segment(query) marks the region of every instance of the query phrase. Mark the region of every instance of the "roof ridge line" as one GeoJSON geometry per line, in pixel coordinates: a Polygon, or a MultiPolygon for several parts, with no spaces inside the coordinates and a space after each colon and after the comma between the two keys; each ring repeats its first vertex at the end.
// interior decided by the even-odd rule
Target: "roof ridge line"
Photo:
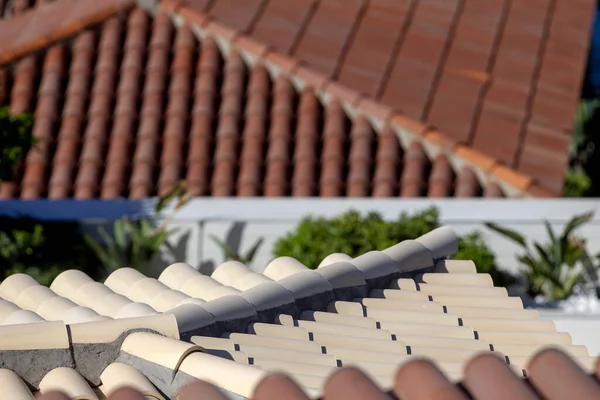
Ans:
{"type": "Polygon", "coordinates": [[[441,153],[446,154],[454,170],[458,172],[465,164],[473,168],[479,182],[483,185],[490,181],[496,182],[510,197],[556,197],[556,194],[540,187],[534,178],[515,169],[469,146],[459,143],[432,125],[409,118],[403,113],[331,79],[308,65],[256,40],[242,32],[231,28],[220,22],[216,21],[208,14],[192,9],[185,0],[160,0],[158,6],[163,11],[169,14],[180,24],[185,23],[191,26],[201,36],[212,36],[224,52],[232,47],[236,48],[248,63],[252,65],[259,62],[265,66],[274,77],[283,72],[299,90],[307,86],[312,87],[323,102],[327,103],[332,96],[338,98],[347,114],[353,118],[359,115],[366,117],[378,130],[388,124],[396,132],[404,148],[414,141],[420,142],[431,159],[441,153]]]}
{"type": "Polygon", "coordinates": [[[136,0],[106,0],[91,2],[82,2],[75,0],[59,0],[34,7],[21,14],[5,20],[0,20],[0,37],[3,29],[9,30],[10,36],[18,39],[0,43],[0,68],[28,55],[45,49],[61,41],[71,37],[83,30],[103,22],[109,18],[128,10],[136,5],[136,0]],[[63,18],[43,18],[49,20],[50,24],[39,24],[36,32],[32,35],[28,30],[42,14],[52,16],[52,13],[60,14],[63,18]],[[19,34],[24,34],[24,39],[19,38],[19,34]],[[59,11],[70,10],[63,14],[59,11]]]}

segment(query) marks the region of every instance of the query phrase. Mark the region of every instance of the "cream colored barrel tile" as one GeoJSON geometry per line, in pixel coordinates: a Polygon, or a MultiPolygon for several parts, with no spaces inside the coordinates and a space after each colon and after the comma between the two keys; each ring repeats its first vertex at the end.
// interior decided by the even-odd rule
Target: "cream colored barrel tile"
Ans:
{"type": "Polygon", "coordinates": [[[335,357],[331,355],[321,354],[309,352],[304,352],[293,349],[282,349],[269,347],[248,345],[239,345],[240,351],[244,352],[248,357],[281,361],[291,361],[303,363],[335,367],[338,365],[335,357]]]}
{"type": "Polygon", "coordinates": [[[358,361],[342,361],[342,367],[355,367],[360,369],[366,372],[374,375],[383,376],[392,376],[395,374],[399,367],[398,363],[386,362],[380,362],[358,361]]]}
{"type": "Polygon", "coordinates": [[[111,273],[105,281],[104,284],[116,293],[123,295],[127,295],[127,293],[134,284],[138,281],[146,278],[147,277],[135,269],[131,268],[123,267],[125,268],[120,268],[111,273]]]}
{"type": "Polygon", "coordinates": [[[283,361],[258,358],[254,358],[253,365],[270,372],[279,372],[295,374],[313,374],[323,376],[328,376],[338,368],[335,366],[329,366],[310,364],[291,361],[283,361]]]}
{"type": "Polygon", "coordinates": [[[229,351],[235,351],[239,347],[233,341],[228,338],[218,338],[203,336],[192,336],[190,340],[194,344],[199,346],[205,349],[224,350],[229,351]]]}
{"type": "Polygon", "coordinates": [[[571,337],[568,333],[556,332],[522,332],[514,331],[510,332],[506,331],[475,331],[479,339],[484,340],[494,345],[515,344],[535,344],[558,345],[571,345],[572,341],[571,337]]]}
{"type": "Polygon", "coordinates": [[[470,260],[439,260],[435,266],[435,272],[438,273],[460,274],[469,273],[473,273],[473,274],[477,272],[475,263],[470,260]]]}
{"type": "Polygon", "coordinates": [[[191,298],[191,297],[187,299],[182,301],[175,306],[178,307],[187,304],[191,304],[203,306],[204,305],[207,303],[205,300],[197,298],[191,298]]]}
{"type": "Polygon", "coordinates": [[[389,331],[378,329],[357,327],[328,323],[300,320],[299,320],[296,322],[298,326],[305,329],[311,333],[327,333],[345,336],[351,336],[359,338],[385,340],[391,340],[391,334],[389,331]]]}
{"type": "Polygon", "coordinates": [[[395,300],[376,298],[365,298],[360,300],[360,303],[367,308],[382,309],[395,310],[416,311],[423,312],[444,313],[443,305],[431,301],[405,300],[395,300]]]}
{"type": "Polygon", "coordinates": [[[57,297],[56,293],[55,293],[47,287],[40,285],[33,285],[24,289],[21,294],[16,297],[15,303],[21,308],[25,310],[29,310],[34,311],[45,301],[53,297],[57,297]]]}
{"type": "Polygon", "coordinates": [[[315,311],[305,311],[300,314],[301,319],[305,320],[351,326],[367,328],[377,328],[377,323],[374,319],[360,316],[336,314],[334,310],[329,312],[315,311]]]}
{"type": "Polygon", "coordinates": [[[318,353],[322,353],[320,345],[314,342],[284,338],[279,338],[236,333],[231,333],[226,335],[233,343],[241,345],[250,345],[284,349],[293,349],[300,351],[318,353]]]}
{"type": "Polygon", "coordinates": [[[2,321],[15,311],[18,311],[22,309],[15,304],[9,301],[4,300],[0,300],[0,324],[2,324],[2,321]]]}
{"type": "Polygon", "coordinates": [[[393,280],[390,284],[390,289],[405,291],[409,292],[418,291],[418,286],[414,280],[413,279],[405,278],[401,278],[399,279],[393,280]]]}
{"type": "MultiPolygon", "coordinates": [[[[429,357],[435,360],[441,361],[462,362],[466,362],[474,356],[484,351],[480,349],[463,349],[428,346],[410,346],[410,351],[411,355],[423,357],[429,357]]],[[[497,352],[493,352],[495,354],[501,354],[497,352]]],[[[487,351],[492,352],[489,348],[487,351]]]]}
{"type": "Polygon", "coordinates": [[[407,335],[419,335],[439,337],[473,339],[475,338],[475,334],[472,328],[457,325],[455,326],[429,324],[411,323],[401,323],[397,322],[381,321],[380,324],[381,328],[385,329],[398,336],[407,335]]]}
{"type": "MultiPolygon", "coordinates": [[[[525,357],[532,356],[548,346],[544,344],[492,344],[494,349],[503,353],[510,357],[511,356],[525,357]]],[[[573,357],[586,356],[590,355],[586,346],[580,345],[554,345],[551,347],[557,348],[569,355],[573,357]]]]}
{"type": "Polygon", "coordinates": [[[344,253],[332,253],[324,258],[318,266],[317,268],[321,268],[325,266],[339,262],[349,262],[353,259],[350,256],[344,253]]]}
{"type": "Polygon", "coordinates": [[[135,282],[126,293],[126,297],[130,299],[135,302],[145,303],[150,305],[153,299],[157,296],[164,291],[172,290],[157,280],[152,278],[144,278],[135,282]]]}
{"type": "Polygon", "coordinates": [[[238,261],[226,261],[215,268],[211,276],[214,280],[226,286],[231,286],[233,282],[248,274],[252,274],[252,271],[249,267],[242,263],[238,261]]]}
{"type": "Polygon", "coordinates": [[[191,298],[190,297],[179,291],[168,289],[161,292],[149,302],[149,305],[156,310],[160,312],[165,312],[170,310],[174,308],[179,304],[191,298]]]}
{"type": "Polygon", "coordinates": [[[321,333],[313,333],[313,340],[321,346],[332,346],[346,348],[366,350],[377,351],[386,351],[390,353],[405,354],[407,351],[405,344],[399,341],[371,339],[368,339],[350,336],[344,336],[335,334],[321,333]]]}
{"type": "Polygon", "coordinates": [[[268,373],[259,368],[239,363],[204,353],[195,352],[190,354],[184,358],[179,367],[181,371],[198,379],[203,380],[216,386],[247,398],[252,396],[256,387],[268,373]]]}
{"type": "Polygon", "coordinates": [[[500,308],[519,309],[523,309],[523,305],[522,300],[518,297],[479,297],[475,298],[464,293],[461,295],[449,295],[435,294],[431,296],[433,301],[435,301],[447,307],[452,306],[488,308],[500,308]]]}
{"type": "Polygon", "coordinates": [[[232,282],[230,286],[238,290],[243,291],[247,290],[264,283],[270,283],[274,281],[261,274],[256,273],[252,272],[244,275],[232,282]]]}
{"type": "Polygon", "coordinates": [[[52,370],[42,379],[39,385],[39,389],[42,394],[54,391],[59,391],[64,393],[72,400],[99,400],[96,394],[81,375],[71,368],[61,367],[52,370]]]}
{"type": "Polygon", "coordinates": [[[68,270],[61,273],[55,278],[50,286],[50,289],[59,295],[68,298],[81,287],[86,284],[94,282],[95,281],[82,271],[71,269],[73,270],[68,270]]]}
{"type": "Polygon", "coordinates": [[[57,296],[46,299],[35,311],[39,315],[45,319],[49,321],[58,321],[62,320],[65,313],[71,309],[78,307],[78,305],[70,300],[66,298],[57,296]]]}
{"type": "Polygon", "coordinates": [[[96,312],[102,315],[113,317],[124,307],[134,302],[124,296],[119,294],[114,293],[112,294],[106,295],[99,299],[97,303],[94,308],[96,312]]]}
{"type": "Polygon", "coordinates": [[[226,350],[216,349],[204,349],[204,353],[213,355],[222,358],[234,361],[243,364],[250,365],[252,360],[245,352],[241,351],[226,350]]]}
{"type": "Polygon", "coordinates": [[[26,289],[32,286],[39,286],[39,283],[29,275],[19,273],[17,274],[13,274],[3,280],[0,284],[0,298],[8,301],[15,302],[22,292],[26,289]]]}
{"type": "Polygon", "coordinates": [[[61,318],[64,323],[69,324],[75,324],[94,321],[99,317],[98,313],[91,309],[86,307],[74,307],[66,311],[61,318]]]}
{"type": "Polygon", "coordinates": [[[142,395],[155,398],[155,399],[164,400],[164,398],[160,393],[142,373],[130,365],[117,362],[111,364],[105,368],[100,377],[102,384],[102,392],[107,396],[119,388],[126,386],[133,388],[139,391],[142,395]]]}
{"type": "Polygon", "coordinates": [[[494,283],[490,275],[486,273],[455,273],[451,274],[435,273],[423,273],[425,274],[420,274],[414,279],[418,282],[422,282],[427,284],[448,285],[471,286],[493,287],[494,283]]]}
{"type": "Polygon", "coordinates": [[[278,257],[271,261],[267,266],[263,272],[264,275],[275,281],[280,280],[295,274],[299,272],[303,272],[309,269],[299,261],[291,257],[278,257]]]}
{"type": "Polygon", "coordinates": [[[459,325],[457,316],[449,314],[435,313],[426,313],[415,311],[389,310],[366,308],[366,316],[374,319],[379,322],[385,321],[394,322],[417,323],[452,326],[457,326],[459,325]]]}
{"type": "Polygon", "coordinates": [[[473,297],[508,297],[508,293],[505,287],[485,287],[479,286],[457,285],[429,284],[427,283],[418,284],[418,290],[433,296],[438,295],[472,296],[473,297]]]}
{"type": "Polygon", "coordinates": [[[353,348],[341,347],[334,345],[324,346],[325,354],[331,355],[343,362],[346,361],[357,361],[380,362],[389,362],[398,364],[404,361],[410,356],[405,353],[393,353],[382,351],[377,351],[353,348]]]}
{"type": "Polygon", "coordinates": [[[220,283],[208,276],[202,275],[197,275],[190,278],[185,282],[183,282],[181,287],[179,290],[185,294],[193,298],[199,298],[207,300],[204,296],[215,289],[222,287],[220,283]]]}
{"type": "Polygon", "coordinates": [[[164,269],[158,278],[159,281],[166,285],[170,288],[176,290],[180,290],[186,282],[196,276],[200,275],[199,271],[190,265],[186,263],[182,262],[178,262],[168,266],[168,267],[164,269]]]}
{"type": "Polygon", "coordinates": [[[8,316],[2,321],[2,325],[16,325],[46,322],[43,318],[36,313],[32,311],[28,310],[19,310],[12,313],[8,316]]]}
{"type": "Polygon", "coordinates": [[[99,282],[90,282],[80,287],[77,291],[73,292],[71,299],[76,303],[82,306],[88,307],[94,309],[100,304],[101,299],[109,295],[116,294],[110,288],[103,284],[99,282]]]}
{"type": "Polygon", "coordinates": [[[462,324],[465,326],[469,326],[477,331],[481,330],[486,331],[509,331],[532,332],[556,332],[555,323],[551,320],[544,320],[540,319],[534,320],[512,319],[500,319],[478,318],[462,318],[462,324]]]}
{"type": "Polygon", "coordinates": [[[539,320],[539,315],[538,311],[530,309],[499,308],[496,308],[469,306],[464,307],[462,306],[446,306],[446,312],[452,314],[456,315],[461,318],[484,318],[493,319],[493,318],[504,319],[539,320]]]}
{"type": "Polygon", "coordinates": [[[120,308],[118,312],[114,314],[113,318],[118,319],[140,317],[152,315],[158,313],[152,307],[144,303],[132,302],[120,308]]]}
{"type": "Polygon", "coordinates": [[[0,400],[34,400],[34,397],[28,387],[14,371],[7,369],[0,369],[0,400]]]}
{"type": "Polygon", "coordinates": [[[484,341],[472,338],[468,339],[460,338],[451,338],[416,335],[396,335],[396,339],[403,342],[408,346],[424,346],[443,347],[451,349],[462,349],[473,350],[490,351],[490,344],[484,341]]]}
{"type": "Polygon", "coordinates": [[[422,292],[416,292],[416,285],[413,291],[406,290],[390,289],[374,289],[369,293],[369,297],[374,298],[383,298],[391,300],[410,301],[429,301],[431,297],[427,294],[422,292]]]}
{"type": "Polygon", "coordinates": [[[262,323],[252,323],[248,329],[248,333],[263,336],[284,338],[300,340],[309,340],[309,335],[307,329],[299,327],[270,324],[262,323]]]}
{"type": "Polygon", "coordinates": [[[365,317],[365,309],[362,304],[356,301],[333,301],[328,304],[327,311],[333,313],[344,315],[359,317],[365,317]]]}
{"type": "Polygon", "coordinates": [[[172,370],[174,371],[178,369],[183,359],[194,352],[202,351],[201,347],[192,344],[150,333],[142,332],[137,332],[128,335],[121,346],[121,351],[172,370]]]}
{"type": "Polygon", "coordinates": [[[169,338],[175,339],[179,340],[179,332],[176,319],[172,314],[158,314],[153,316],[93,322],[71,325],[70,328],[71,339],[73,343],[102,343],[111,342],[117,339],[125,332],[137,329],[146,329],[154,331],[169,338]]]}
{"type": "Polygon", "coordinates": [[[238,295],[242,292],[232,287],[226,286],[220,286],[204,294],[202,298],[208,302],[209,301],[217,299],[223,297],[231,295],[238,295]]]}

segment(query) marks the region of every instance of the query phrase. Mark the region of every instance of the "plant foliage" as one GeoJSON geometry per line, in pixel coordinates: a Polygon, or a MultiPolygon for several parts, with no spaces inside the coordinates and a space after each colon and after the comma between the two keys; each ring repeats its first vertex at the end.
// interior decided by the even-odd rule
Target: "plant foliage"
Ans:
{"type": "Polygon", "coordinates": [[[221,240],[214,235],[210,235],[211,240],[222,250],[225,259],[229,261],[229,260],[238,261],[246,265],[250,265],[251,264],[264,241],[263,237],[257,239],[254,243],[245,253],[241,254],[235,249],[225,241],[221,240]]]}
{"type": "Polygon", "coordinates": [[[584,240],[574,234],[576,230],[590,221],[594,217],[594,212],[587,212],[575,216],[569,220],[561,233],[556,233],[548,221],[544,221],[548,238],[544,243],[537,242],[529,243],[524,235],[514,230],[509,229],[490,222],[484,223],[487,227],[517,244],[523,251],[517,257],[518,262],[525,267],[524,277],[527,283],[527,293],[532,297],[542,295],[550,300],[565,300],[572,294],[576,287],[591,280],[591,274],[595,274],[598,268],[598,264],[588,256],[584,240]]]}
{"type": "MultiPolygon", "coordinates": [[[[315,268],[328,254],[340,252],[355,257],[373,250],[382,250],[404,240],[415,239],[440,226],[438,209],[434,206],[412,214],[402,212],[397,219],[390,221],[385,221],[379,213],[373,212],[363,215],[354,210],[349,211],[332,218],[315,217],[311,216],[304,218],[299,224],[294,231],[288,233],[276,242],[273,249],[273,255],[277,257],[284,256],[290,256],[297,259],[309,268],[315,268]]],[[[509,284],[514,281],[496,267],[494,254],[486,245],[480,233],[472,232],[461,239],[459,243],[459,251],[453,258],[474,260],[480,272],[488,272],[497,280],[498,284],[509,284]]]]}
{"type": "Polygon", "coordinates": [[[169,236],[176,232],[176,229],[169,229],[168,226],[175,212],[186,204],[188,199],[185,195],[185,188],[184,184],[179,184],[170,192],[158,199],[155,208],[156,215],[161,215],[171,203],[176,202],[171,214],[157,225],[147,219],[137,219],[133,220],[125,217],[115,221],[112,226],[112,233],[107,232],[103,227],[98,229],[99,240],[89,235],[85,235],[85,241],[96,255],[104,269],[104,274],[108,275],[115,270],[122,267],[129,267],[145,272],[149,262],[157,255],[169,236]]]}
{"type": "Polygon", "coordinates": [[[8,107],[0,107],[0,181],[13,181],[15,170],[35,143],[32,131],[33,121],[31,115],[25,113],[16,115],[10,113],[8,107]]]}

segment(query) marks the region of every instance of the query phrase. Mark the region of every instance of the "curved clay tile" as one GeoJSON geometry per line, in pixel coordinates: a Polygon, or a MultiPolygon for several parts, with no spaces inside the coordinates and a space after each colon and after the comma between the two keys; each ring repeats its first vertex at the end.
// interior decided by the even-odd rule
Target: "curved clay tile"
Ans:
{"type": "Polygon", "coordinates": [[[338,100],[333,99],[326,105],[323,132],[323,142],[321,156],[321,174],[319,184],[319,193],[321,197],[337,197],[343,194],[345,176],[346,156],[345,158],[347,138],[346,139],[345,121],[346,117],[338,100]]]}
{"type": "Polygon", "coordinates": [[[400,182],[400,196],[405,197],[421,197],[425,186],[427,158],[421,144],[413,141],[405,151],[404,156],[404,165],[400,182]]]}
{"type": "Polygon", "coordinates": [[[104,163],[104,151],[107,141],[107,134],[109,130],[113,104],[115,83],[118,75],[118,61],[120,50],[118,45],[122,30],[122,21],[118,18],[112,18],[103,25],[98,47],[98,57],[91,94],[91,100],[88,112],[88,123],[84,134],[82,151],[80,157],[80,165],[75,184],[75,199],[88,199],[96,196],[99,188],[99,184],[104,163]]]}
{"type": "Polygon", "coordinates": [[[148,60],[146,66],[139,128],[133,160],[132,173],[130,183],[130,198],[141,198],[150,196],[154,190],[154,174],[156,166],[156,156],[160,143],[160,132],[164,102],[163,98],[169,71],[168,65],[170,52],[170,45],[173,33],[172,23],[166,15],[158,14],[154,18],[148,51],[148,60]]]}
{"type": "Polygon", "coordinates": [[[350,197],[365,197],[370,196],[371,176],[374,134],[367,120],[362,116],[358,116],[353,123],[352,129],[350,135],[351,140],[349,157],[348,156],[349,169],[347,181],[347,189],[346,194],[350,197]]]}
{"type": "Polygon", "coordinates": [[[186,181],[189,194],[195,196],[203,196],[208,194],[210,181],[209,173],[212,160],[213,132],[215,102],[217,95],[217,81],[220,74],[221,54],[215,42],[211,37],[202,41],[201,50],[196,67],[196,79],[194,85],[194,94],[192,112],[192,118],[189,137],[189,148],[186,181]]]}
{"type": "Polygon", "coordinates": [[[127,22],[127,30],[125,40],[124,52],[121,64],[119,81],[116,92],[116,101],[108,151],[106,159],[106,167],[102,181],[101,198],[112,199],[124,196],[128,188],[126,175],[129,171],[131,160],[130,149],[135,140],[135,133],[137,126],[139,95],[144,71],[143,64],[145,53],[145,36],[148,26],[148,18],[146,12],[140,9],[136,9],[130,13],[127,22]]]}
{"type": "Polygon", "coordinates": [[[477,177],[474,172],[470,167],[464,166],[458,174],[456,178],[454,193],[454,197],[463,198],[478,197],[481,190],[477,177]]]}
{"type": "Polygon", "coordinates": [[[399,140],[395,132],[389,126],[384,128],[378,136],[377,149],[375,160],[376,165],[373,177],[373,197],[392,197],[397,192],[399,179],[398,174],[398,167],[401,162],[401,152],[399,140]]]}
{"type": "Polygon", "coordinates": [[[488,182],[483,192],[483,196],[487,198],[499,198],[504,197],[504,194],[500,186],[495,182],[488,182]]]}
{"type": "Polygon", "coordinates": [[[268,115],[268,109],[270,93],[270,79],[267,69],[263,66],[257,65],[252,69],[248,86],[246,107],[245,114],[245,124],[243,133],[242,146],[240,158],[239,173],[237,184],[237,196],[259,196],[261,192],[262,173],[264,157],[264,146],[266,138],[266,127],[268,115]]]}
{"type": "Polygon", "coordinates": [[[427,195],[429,197],[450,197],[452,193],[453,177],[453,173],[452,168],[447,158],[444,154],[438,154],[433,163],[429,178],[429,189],[427,195]]]}
{"type": "Polygon", "coordinates": [[[174,44],[174,55],[171,66],[171,79],[169,87],[165,128],[163,134],[163,142],[161,158],[161,169],[158,181],[158,194],[162,195],[173,189],[181,178],[185,164],[185,160],[182,156],[187,137],[188,119],[190,104],[190,98],[192,90],[195,50],[195,39],[189,27],[185,26],[178,28],[174,44]]]}
{"type": "Polygon", "coordinates": [[[288,170],[290,167],[290,155],[289,155],[292,138],[291,124],[293,119],[293,112],[294,90],[290,80],[280,75],[275,81],[274,87],[273,100],[271,111],[271,124],[269,134],[269,142],[266,160],[267,161],[264,188],[264,196],[269,197],[274,197],[285,196],[288,192],[289,181],[288,174],[288,170]]]}
{"type": "Polygon", "coordinates": [[[292,196],[297,197],[304,197],[313,196],[316,191],[317,165],[319,161],[317,154],[317,147],[320,137],[318,130],[320,103],[311,88],[306,88],[301,92],[298,111],[293,160],[294,166],[294,170],[292,178],[292,196]]]}
{"type": "Polygon", "coordinates": [[[224,70],[223,84],[221,91],[221,99],[218,126],[216,132],[216,144],[214,160],[214,170],[211,185],[211,196],[231,196],[235,195],[236,174],[238,157],[238,150],[240,139],[240,128],[242,117],[246,68],[244,61],[240,54],[232,51],[228,54],[224,70]]]}
{"type": "Polygon", "coordinates": [[[48,197],[52,199],[61,199],[69,197],[72,193],[72,186],[78,160],[78,155],[82,132],[85,126],[86,107],[91,79],[90,67],[95,49],[95,33],[88,31],[81,34],[74,40],[72,48],[73,55],[69,71],[69,80],[66,90],[66,96],[63,108],[62,119],[57,141],[57,146],[53,161],[52,171],[49,182],[48,197]]]}

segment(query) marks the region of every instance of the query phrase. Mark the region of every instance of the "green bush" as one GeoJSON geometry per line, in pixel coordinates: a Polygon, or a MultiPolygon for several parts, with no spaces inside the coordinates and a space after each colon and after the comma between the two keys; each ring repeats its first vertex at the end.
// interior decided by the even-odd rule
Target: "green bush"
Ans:
{"type": "Polygon", "coordinates": [[[28,152],[35,143],[35,139],[32,134],[33,118],[28,114],[24,114],[14,115],[9,113],[8,107],[0,107],[0,182],[5,181],[12,181],[14,177],[14,171],[23,160],[28,152]]]}
{"type": "Polygon", "coordinates": [[[66,269],[81,269],[93,277],[97,276],[97,261],[84,242],[77,223],[73,222],[44,222],[26,218],[0,218],[0,281],[15,273],[24,273],[30,275],[41,284],[49,285],[56,276],[66,269]]]}
{"type": "MultiPolygon", "coordinates": [[[[415,239],[440,226],[438,208],[431,207],[413,214],[402,212],[396,220],[386,221],[379,214],[374,212],[363,215],[353,209],[333,218],[314,217],[310,216],[302,220],[294,231],[288,233],[274,244],[273,253],[275,257],[286,256],[294,257],[308,267],[314,269],[328,254],[340,252],[355,257],[373,250],[382,250],[404,240],[415,239]]],[[[474,260],[479,272],[490,273],[497,284],[510,284],[514,282],[508,275],[497,268],[494,254],[485,243],[479,232],[473,232],[460,239],[459,252],[452,258],[459,259],[474,260]]]]}

